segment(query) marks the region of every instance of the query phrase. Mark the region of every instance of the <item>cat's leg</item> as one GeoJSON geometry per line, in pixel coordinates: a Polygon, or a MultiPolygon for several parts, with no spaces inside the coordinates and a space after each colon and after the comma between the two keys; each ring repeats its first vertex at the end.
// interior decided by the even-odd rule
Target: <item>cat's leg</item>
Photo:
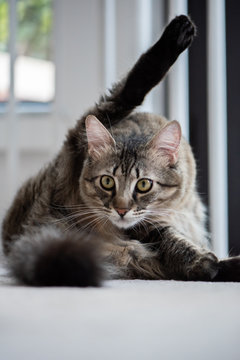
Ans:
{"type": "Polygon", "coordinates": [[[148,246],[143,244],[137,240],[133,240],[127,241],[125,240],[115,239],[115,241],[109,242],[105,242],[101,248],[102,251],[103,261],[107,266],[105,268],[108,273],[109,278],[148,279],[163,279],[165,278],[164,274],[161,269],[158,259],[156,257],[156,253],[150,250],[148,246]]]}
{"type": "MultiPolygon", "coordinates": [[[[84,115],[77,124],[76,129],[78,132],[84,130],[84,121],[87,115],[95,115],[107,128],[111,125],[115,124],[132,112],[134,108],[142,103],[146,94],[155,86],[159,83],[182,52],[191,45],[196,33],[195,26],[187,16],[181,15],[172,20],[163,33],[160,39],[145,53],[141,56],[132,69],[123,80],[113,86],[109,93],[102,96],[99,102],[84,115]]],[[[75,133],[69,133],[74,136],[75,133]]]]}
{"type": "Polygon", "coordinates": [[[186,239],[180,234],[172,228],[164,228],[160,233],[156,231],[151,232],[149,235],[148,241],[155,244],[155,248],[157,252],[157,257],[160,263],[166,278],[180,280],[210,281],[214,279],[218,273],[219,269],[219,261],[215,255],[207,249],[202,248],[195,245],[190,241],[186,239]]]}
{"type": "Polygon", "coordinates": [[[196,30],[195,26],[189,18],[184,15],[180,15],[171,21],[164,31],[160,39],[145,53],[140,58],[128,75],[121,93],[121,101],[122,101],[128,104],[137,106],[142,103],[146,94],[163,79],[163,78],[182,52],[190,46],[196,34],[196,30]]]}
{"type": "Polygon", "coordinates": [[[214,281],[221,282],[230,282],[228,281],[235,282],[240,282],[240,256],[236,256],[234,257],[227,258],[219,261],[219,271],[215,278],[214,277],[214,281]]]}

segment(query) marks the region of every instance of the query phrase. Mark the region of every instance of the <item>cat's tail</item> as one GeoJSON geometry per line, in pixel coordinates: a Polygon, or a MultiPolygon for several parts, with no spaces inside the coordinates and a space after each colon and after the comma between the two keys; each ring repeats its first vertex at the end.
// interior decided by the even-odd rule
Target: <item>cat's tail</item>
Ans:
{"type": "Polygon", "coordinates": [[[107,127],[116,123],[131,112],[134,108],[142,103],[146,94],[161,81],[181,53],[190,46],[196,34],[196,28],[190,18],[184,15],[180,15],[173,19],[165,29],[161,37],[147,52],[142,55],[125,78],[114,86],[110,91],[110,95],[103,96],[95,107],[91,109],[83,116],[83,120],[89,114],[94,115],[107,127]]]}
{"type": "Polygon", "coordinates": [[[220,260],[218,264],[219,269],[217,274],[214,278],[213,281],[220,282],[240,282],[240,256],[234,256],[236,257],[232,257],[222,260],[220,260]]]}
{"type": "Polygon", "coordinates": [[[90,286],[99,286],[103,276],[103,271],[101,267],[97,249],[98,248],[96,239],[88,234],[84,233],[80,236],[70,232],[66,233],[62,233],[57,229],[50,227],[44,227],[42,228],[37,228],[30,233],[23,235],[13,242],[7,257],[7,266],[13,276],[21,282],[29,285],[38,286],[77,286],[81,287],[90,286]]]}

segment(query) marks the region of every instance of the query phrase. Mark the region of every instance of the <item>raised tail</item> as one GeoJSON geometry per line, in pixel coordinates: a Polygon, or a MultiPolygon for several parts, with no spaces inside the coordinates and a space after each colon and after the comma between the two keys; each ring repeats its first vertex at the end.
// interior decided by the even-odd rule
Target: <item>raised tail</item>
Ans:
{"type": "Polygon", "coordinates": [[[214,278],[213,281],[220,282],[240,282],[240,256],[235,256],[237,257],[233,257],[219,261],[218,266],[219,266],[219,270],[217,274],[214,278]]]}
{"type": "Polygon", "coordinates": [[[143,54],[123,80],[114,85],[109,94],[103,95],[95,106],[89,109],[77,122],[74,128],[70,129],[65,142],[65,147],[72,153],[79,154],[78,158],[76,162],[78,169],[84,158],[79,156],[86,144],[85,121],[86,117],[91,114],[97,117],[107,129],[129,115],[137,106],[142,104],[144,98],[149,91],[160,82],[181,53],[190,46],[196,34],[196,28],[192,21],[186,15],[180,15],[173,19],[165,29],[161,37],[147,52],[143,54]]]}
{"type": "Polygon", "coordinates": [[[21,282],[29,285],[38,286],[76,286],[80,287],[93,286],[99,286],[101,282],[103,273],[101,267],[96,246],[96,239],[84,233],[81,234],[81,239],[76,234],[69,232],[64,234],[55,228],[49,227],[37,228],[29,233],[20,236],[13,244],[8,255],[7,265],[12,275],[21,282]]]}
{"type": "Polygon", "coordinates": [[[196,28],[192,21],[185,15],[180,15],[172,20],[165,29],[161,37],[147,52],[142,55],[125,78],[113,87],[110,95],[103,96],[98,104],[87,112],[95,116],[108,128],[110,119],[112,125],[128,115],[136,106],[141,105],[147,93],[160,82],[181,53],[190,46],[196,34],[196,28]]]}

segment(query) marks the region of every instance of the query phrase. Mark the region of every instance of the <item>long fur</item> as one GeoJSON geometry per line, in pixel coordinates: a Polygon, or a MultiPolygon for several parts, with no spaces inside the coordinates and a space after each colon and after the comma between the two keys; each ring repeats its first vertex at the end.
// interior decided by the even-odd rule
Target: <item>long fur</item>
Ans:
{"type": "Polygon", "coordinates": [[[101,266],[98,251],[98,247],[99,239],[84,232],[81,233],[81,238],[74,233],[70,232],[64,234],[57,229],[49,226],[40,228],[34,227],[25,234],[19,237],[17,241],[13,243],[8,260],[8,265],[13,276],[22,282],[29,285],[40,286],[78,286],[82,287],[89,286],[99,286],[103,276],[103,269],[101,266]]]}
{"type": "MultiPolygon", "coordinates": [[[[110,90],[110,94],[102,96],[99,102],[79,119],[74,128],[69,131],[62,148],[56,158],[20,188],[4,220],[2,230],[3,247],[7,258],[9,268],[15,277],[26,284],[37,286],[98,286],[103,278],[130,278],[220,281],[240,281],[240,257],[220,261],[208,248],[208,237],[205,227],[205,210],[197,193],[195,184],[196,172],[194,158],[190,147],[183,138],[177,150],[173,146],[169,146],[162,157],[151,146],[153,136],[168,137],[165,141],[180,139],[180,128],[175,121],[170,127],[166,119],[150,114],[132,113],[136,106],[141,104],[146,94],[161,81],[181,53],[190,46],[196,33],[195,26],[188,17],[181,15],[170,22],[158,42],[142,55],[127,76],[110,90]],[[118,177],[119,190],[133,170],[138,180],[140,166],[164,180],[159,182],[160,198],[156,208],[152,207],[146,214],[145,220],[129,229],[120,229],[108,220],[110,209],[119,208],[131,208],[124,196],[113,191],[111,196],[100,189],[96,183],[94,173],[109,168],[111,163],[115,164],[112,175],[118,177]],[[111,128],[116,146],[109,150],[109,144],[104,144],[97,148],[99,155],[95,160],[89,156],[85,124],[85,117],[90,114],[96,116],[101,123],[100,127],[108,139],[112,137],[106,128],[111,128]],[[177,136],[170,138],[173,130],[177,136]],[[171,154],[171,158],[166,159],[171,154]]],[[[129,190],[128,197],[135,206],[135,213],[141,213],[156,197],[153,192],[140,199],[129,190]]],[[[162,151],[160,146],[157,151],[162,151]]]]}

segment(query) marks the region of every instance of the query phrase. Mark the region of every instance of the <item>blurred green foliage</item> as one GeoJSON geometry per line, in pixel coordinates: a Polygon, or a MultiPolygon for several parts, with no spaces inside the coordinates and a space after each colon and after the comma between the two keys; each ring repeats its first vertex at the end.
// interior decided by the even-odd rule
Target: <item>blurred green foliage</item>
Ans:
{"type": "MultiPolygon", "coordinates": [[[[17,29],[17,51],[19,55],[25,55],[42,59],[51,59],[51,41],[52,19],[53,16],[52,11],[52,4],[53,0],[17,0],[17,16],[18,20],[17,29]]],[[[8,38],[8,2],[5,0],[0,0],[0,50],[6,51],[8,38]]]]}
{"type": "Polygon", "coordinates": [[[51,59],[51,38],[50,40],[52,25],[52,0],[18,0],[17,8],[18,18],[18,28],[17,37],[18,51],[20,54],[45,59],[51,59]]]}
{"type": "Polygon", "coordinates": [[[5,51],[7,50],[8,34],[8,4],[6,0],[0,0],[0,51],[5,51]]]}

